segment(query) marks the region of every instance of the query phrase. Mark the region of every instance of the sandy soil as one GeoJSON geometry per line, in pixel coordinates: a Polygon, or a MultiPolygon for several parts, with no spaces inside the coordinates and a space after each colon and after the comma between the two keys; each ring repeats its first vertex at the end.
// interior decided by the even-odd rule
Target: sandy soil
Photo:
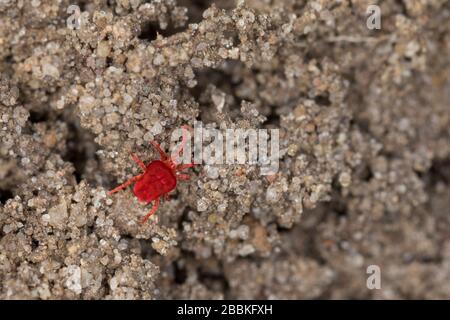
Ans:
{"type": "Polygon", "coordinates": [[[78,0],[0,0],[0,299],[137,299],[208,298],[285,299],[318,298],[450,298],[450,1],[440,0],[395,1],[335,0],[212,1],[176,0],[78,0]],[[107,191],[140,172],[129,156],[134,152],[147,163],[158,155],[148,142],[153,139],[167,149],[172,131],[183,125],[193,126],[196,120],[210,128],[279,129],[280,141],[279,171],[263,177],[256,165],[200,165],[188,170],[191,180],[179,182],[170,199],[162,202],[156,214],[143,226],[138,222],[152,206],[139,203],[130,188],[108,196],[107,191]],[[382,29],[368,30],[366,10],[371,3],[380,3],[382,29]],[[381,289],[369,290],[366,284],[368,265],[380,266],[381,289]],[[78,4],[82,15],[76,20],[66,8],[78,4]]]}

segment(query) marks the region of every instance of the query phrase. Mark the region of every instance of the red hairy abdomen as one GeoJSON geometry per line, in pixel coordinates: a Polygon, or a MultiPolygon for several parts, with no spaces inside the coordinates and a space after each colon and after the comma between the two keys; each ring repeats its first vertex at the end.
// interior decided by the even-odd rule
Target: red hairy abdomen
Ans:
{"type": "Polygon", "coordinates": [[[162,195],[167,193],[173,190],[176,186],[176,178],[172,170],[165,164],[161,161],[155,160],[148,165],[143,177],[134,184],[133,191],[139,201],[144,202],[148,202],[152,201],[156,199],[162,195]]]}

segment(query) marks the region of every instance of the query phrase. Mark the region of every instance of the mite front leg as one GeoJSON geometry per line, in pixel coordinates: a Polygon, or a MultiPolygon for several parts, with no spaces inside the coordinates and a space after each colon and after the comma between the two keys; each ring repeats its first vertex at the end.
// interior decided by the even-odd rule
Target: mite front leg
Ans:
{"type": "Polygon", "coordinates": [[[153,204],[152,208],[151,209],[147,214],[141,221],[141,224],[145,223],[145,222],[149,217],[155,213],[158,208],[160,200],[158,197],[153,204]]]}
{"type": "Polygon", "coordinates": [[[131,154],[131,156],[133,160],[144,172],[146,171],[146,167],[144,163],[138,158],[136,154],[131,154]]]}
{"type": "Polygon", "coordinates": [[[112,194],[125,188],[134,182],[138,180],[142,177],[142,173],[141,175],[135,176],[130,179],[124,183],[115,188],[116,189],[110,190],[107,194],[109,195],[113,195],[112,194]]]}
{"type": "Polygon", "coordinates": [[[163,151],[158,143],[154,141],[150,141],[150,143],[158,152],[160,156],[160,160],[161,160],[165,161],[164,160],[168,159],[168,158],[167,154],[163,151]]]}

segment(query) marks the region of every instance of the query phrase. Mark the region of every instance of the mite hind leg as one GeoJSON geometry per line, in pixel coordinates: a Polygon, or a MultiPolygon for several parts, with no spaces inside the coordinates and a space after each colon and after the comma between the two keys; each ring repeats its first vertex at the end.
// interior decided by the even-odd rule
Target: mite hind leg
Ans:
{"type": "Polygon", "coordinates": [[[151,209],[141,221],[141,224],[146,223],[144,222],[157,211],[159,204],[160,200],[158,197],[153,204],[151,209]]]}

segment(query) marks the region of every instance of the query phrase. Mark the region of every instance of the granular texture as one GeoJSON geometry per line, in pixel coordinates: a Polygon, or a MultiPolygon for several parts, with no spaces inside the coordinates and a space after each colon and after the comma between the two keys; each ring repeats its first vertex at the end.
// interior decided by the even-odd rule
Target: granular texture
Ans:
{"type": "Polygon", "coordinates": [[[427,299],[449,298],[450,289],[450,2],[444,0],[392,1],[345,0],[206,1],[182,0],[79,0],[0,0],[0,299],[279,299],[344,298],[427,299]],[[183,126],[200,120],[205,127],[219,129],[279,129],[280,145],[279,171],[269,176],[260,175],[258,166],[249,164],[216,166],[205,164],[190,169],[191,180],[178,183],[176,191],[143,226],[138,222],[151,208],[138,202],[130,188],[107,197],[107,191],[140,172],[129,156],[134,152],[146,163],[159,157],[148,141],[155,140],[168,150],[172,131],[183,126]],[[366,7],[376,3],[381,9],[381,30],[368,30],[366,7]],[[371,291],[366,284],[368,265],[380,266],[383,288],[371,291]],[[74,4],[81,10],[77,20],[66,10],[74,4]]]}

